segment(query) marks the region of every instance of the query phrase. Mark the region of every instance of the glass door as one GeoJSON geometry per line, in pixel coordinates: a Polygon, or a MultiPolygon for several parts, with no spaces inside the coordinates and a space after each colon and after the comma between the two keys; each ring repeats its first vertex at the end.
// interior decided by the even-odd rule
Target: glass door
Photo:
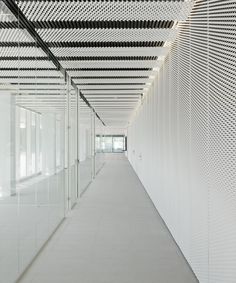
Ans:
{"type": "Polygon", "coordinates": [[[124,136],[116,136],[118,137],[113,136],[112,141],[112,151],[115,153],[119,153],[124,152],[125,149],[124,136]]]}
{"type": "Polygon", "coordinates": [[[103,139],[102,146],[103,152],[108,153],[121,153],[125,151],[125,136],[111,135],[107,136],[104,136],[103,139]]]}
{"type": "Polygon", "coordinates": [[[107,153],[112,153],[113,149],[113,147],[112,136],[105,136],[104,138],[103,147],[103,151],[107,153]]]}

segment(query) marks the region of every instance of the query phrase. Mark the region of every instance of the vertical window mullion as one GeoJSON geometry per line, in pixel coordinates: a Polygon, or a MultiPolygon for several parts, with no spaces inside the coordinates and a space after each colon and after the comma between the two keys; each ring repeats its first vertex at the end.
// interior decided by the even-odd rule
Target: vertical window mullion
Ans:
{"type": "Polygon", "coordinates": [[[31,147],[31,115],[30,111],[26,110],[26,176],[30,176],[32,172],[32,166],[31,147]]]}

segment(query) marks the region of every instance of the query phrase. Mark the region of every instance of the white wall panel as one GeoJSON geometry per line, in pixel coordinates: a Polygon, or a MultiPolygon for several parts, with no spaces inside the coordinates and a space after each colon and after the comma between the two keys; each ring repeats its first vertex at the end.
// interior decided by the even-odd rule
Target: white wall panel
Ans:
{"type": "Polygon", "coordinates": [[[188,22],[181,24],[181,31],[147,95],[145,95],[141,106],[138,110],[128,130],[128,157],[131,163],[188,261],[201,283],[231,283],[236,282],[236,171],[236,95],[235,90],[236,62],[235,49],[236,45],[235,34],[236,30],[235,21],[236,2],[232,1],[201,0],[197,1],[188,22]]]}

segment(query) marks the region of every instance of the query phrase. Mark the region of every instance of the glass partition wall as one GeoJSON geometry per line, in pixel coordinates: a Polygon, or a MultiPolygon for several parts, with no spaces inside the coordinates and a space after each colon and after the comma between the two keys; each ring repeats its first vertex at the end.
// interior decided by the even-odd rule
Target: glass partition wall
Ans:
{"type": "Polygon", "coordinates": [[[37,40],[24,29],[24,25],[8,9],[1,0],[0,3],[0,134],[0,281],[5,283],[14,282],[30,263],[40,249],[76,202],[80,194],[91,181],[94,174],[94,153],[95,133],[94,112],[79,97],[78,90],[72,87],[70,78],[61,73],[52,61],[48,54],[43,51],[37,40]]]}
{"type": "Polygon", "coordinates": [[[67,159],[68,157],[67,164],[68,173],[67,184],[67,189],[66,198],[68,194],[68,204],[67,208],[70,209],[76,204],[77,199],[79,195],[78,180],[78,169],[79,171],[78,164],[79,159],[78,150],[78,131],[79,107],[79,101],[78,94],[77,90],[73,89],[70,84],[68,79],[67,90],[67,107],[68,111],[66,116],[67,116],[68,125],[67,130],[68,132],[66,137],[68,145],[67,150],[67,159]]]}
{"type": "Polygon", "coordinates": [[[105,161],[104,158],[103,144],[104,140],[104,127],[101,121],[95,116],[95,174],[97,174],[101,169],[104,164],[105,161]]]}
{"type": "Polygon", "coordinates": [[[108,153],[121,153],[125,151],[126,151],[126,137],[123,135],[104,135],[103,138],[102,148],[103,152],[108,153]]]}
{"type": "Polygon", "coordinates": [[[85,103],[83,99],[80,99],[80,109],[79,132],[79,149],[80,169],[80,176],[79,180],[80,184],[80,195],[83,193],[92,180],[93,176],[93,141],[92,143],[93,135],[93,128],[94,130],[93,124],[94,114],[90,107],[85,103]]]}
{"type": "Polygon", "coordinates": [[[65,131],[68,112],[68,84],[63,76],[56,68],[48,56],[38,45],[37,40],[25,30],[19,19],[12,15],[5,5],[0,1],[0,39],[1,43],[0,52],[0,127],[1,133],[0,144],[0,282],[15,282],[16,278],[21,274],[65,216],[66,199],[66,172],[65,159],[66,146],[65,131]],[[9,29],[3,23],[8,23],[9,29]]]}

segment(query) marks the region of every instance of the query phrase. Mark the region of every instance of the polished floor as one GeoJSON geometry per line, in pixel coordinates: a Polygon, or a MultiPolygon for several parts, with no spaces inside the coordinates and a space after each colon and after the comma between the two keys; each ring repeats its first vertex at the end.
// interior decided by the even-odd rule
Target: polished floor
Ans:
{"type": "Polygon", "coordinates": [[[125,156],[121,154],[112,154],[107,157],[106,164],[99,173],[97,177],[84,194],[80,202],[72,211],[26,273],[20,282],[25,283],[131,283],[194,283],[198,282],[169,233],[125,156]]]}

